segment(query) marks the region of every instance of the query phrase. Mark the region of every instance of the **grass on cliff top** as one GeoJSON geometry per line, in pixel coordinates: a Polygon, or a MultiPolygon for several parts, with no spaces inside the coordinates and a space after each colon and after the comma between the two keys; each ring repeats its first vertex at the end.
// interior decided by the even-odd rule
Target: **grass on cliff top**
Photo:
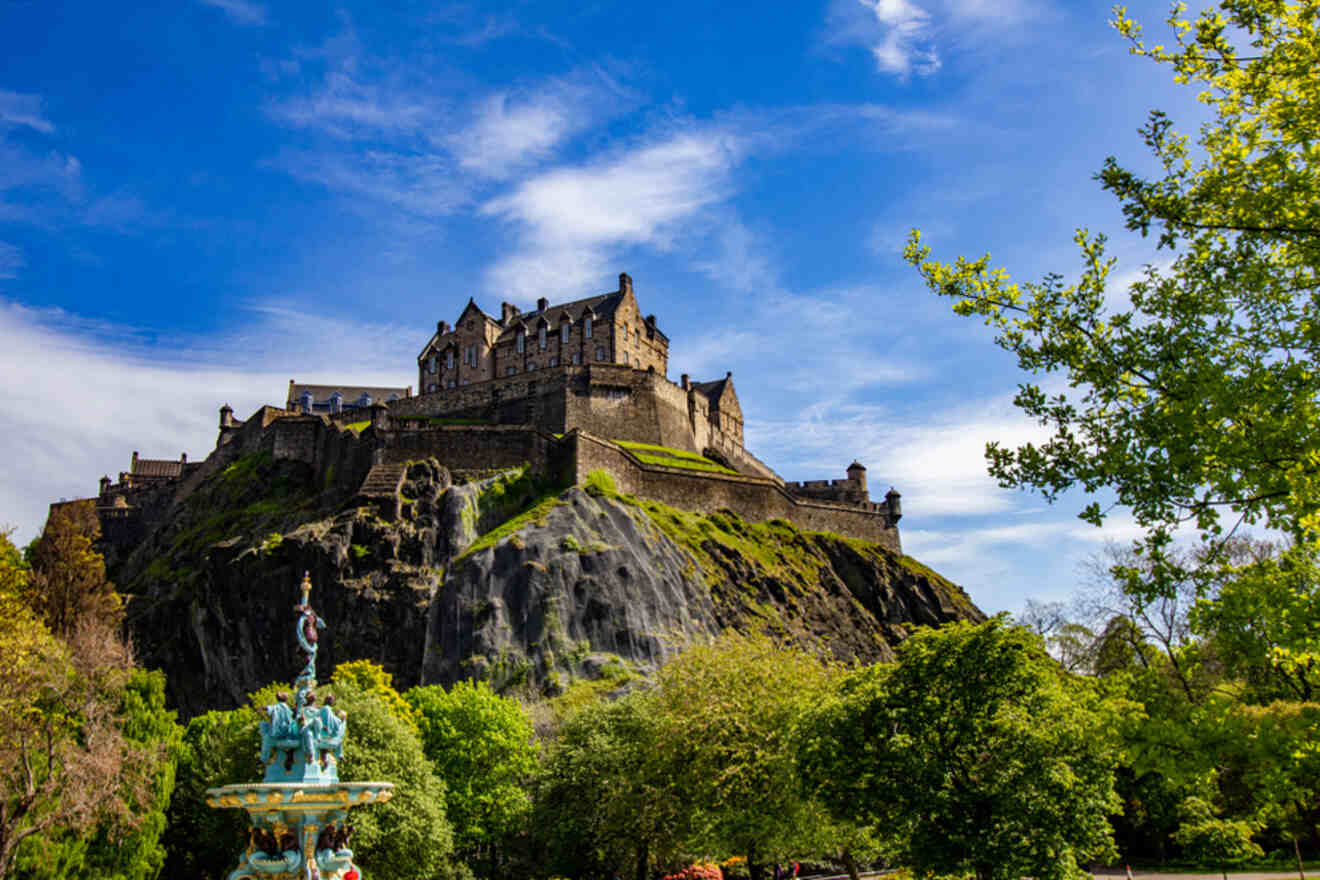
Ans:
{"type": "Polygon", "coordinates": [[[719,464],[691,451],[638,442],[615,440],[617,445],[626,449],[641,461],[645,463],[703,471],[737,475],[736,471],[719,464]]]}
{"type": "Polygon", "coordinates": [[[273,461],[268,453],[257,453],[241,457],[224,469],[210,476],[184,501],[182,511],[172,521],[180,527],[174,533],[165,535],[167,546],[129,585],[145,576],[153,581],[190,583],[199,572],[196,566],[213,545],[233,537],[257,539],[266,552],[276,552],[282,543],[271,541],[272,536],[287,532],[292,525],[324,514],[319,491],[306,481],[311,469],[302,463],[273,461]]]}
{"type": "Polygon", "coordinates": [[[359,433],[370,425],[370,420],[363,420],[346,424],[344,427],[347,430],[352,431],[355,435],[359,433]]]}
{"type": "Polygon", "coordinates": [[[454,562],[466,558],[477,552],[494,546],[502,540],[532,522],[543,525],[546,515],[555,507],[565,503],[559,498],[564,486],[539,483],[525,467],[500,476],[477,498],[478,519],[498,518],[500,523],[478,537],[454,562]]]}

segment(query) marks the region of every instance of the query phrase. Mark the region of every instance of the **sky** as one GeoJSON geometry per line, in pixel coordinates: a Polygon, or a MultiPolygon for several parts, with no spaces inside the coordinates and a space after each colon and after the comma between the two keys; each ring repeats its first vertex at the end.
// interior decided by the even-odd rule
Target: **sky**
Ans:
{"type": "MultiPolygon", "coordinates": [[[[1131,57],[1106,5],[1025,0],[817,0],[777,3],[331,3],[183,0],[119,4],[2,0],[0,17],[0,435],[0,521],[20,544],[37,535],[50,501],[95,494],[99,476],[126,470],[134,449],[146,457],[202,459],[214,445],[220,404],[244,417],[262,404],[283,404],[288,383],[415,385],[415,359],[439,319],[453,322],[469,298],[498,316],[500,304],[576,299],[616,289],[619,272],[631,274],[639,302],[671,340],[669,376],[707,380],[733,371],[749,449],[788,480],[840,478],[853,458],[865,463],[874,498],[892,486],[903,494],[903,549],[963,586],[983,611],[1019,611],[1026,600],[1064,601],[1080,586],[1085,559],[1137,533],[1121,509],[1100,529],[1076,519],[1087,499],[1073,492],[1049,506],[1028,491],[1001,488],[985,473],[985,443],[1019,444],[1042,434],[1011,405],[1022,374],[981,323],[954,315],[900,256],[914,226],[939,259],[988,254],[1019,280],[1080,271],[1075,229],[1108,233],[1118,284],[1164,256],[1124,229],[1120,207],[1092,178],[1108,155],[1148,174],[1154,169],[1136,130],[1155,107],[1189,131],[1203,118],[1193,96],[1149,60],[1131,57]]],[[[1152,37],[1166,34],[1164,4],[1128,4],[1152,37]]]]}

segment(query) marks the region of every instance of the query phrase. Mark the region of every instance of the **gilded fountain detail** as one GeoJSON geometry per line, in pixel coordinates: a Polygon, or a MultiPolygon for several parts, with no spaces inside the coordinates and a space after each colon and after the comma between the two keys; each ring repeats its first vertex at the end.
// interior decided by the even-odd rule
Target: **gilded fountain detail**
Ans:
{"type": "Polygon", "coordinates": [[[347,822],[348,809],[364,804],[384,802],[394,795],[391,782],[340,782],[337,771],[348,729],[347,714],[334,708],[334,696],[326,696],[319,706],[316,691],[316,657],[319,632],[326,624],[310,606],[310,577],[305,574],[301,587],[302,601],[295,609],[297,613],[296,637],[305,662],[296,680],[293,706],[287,692],[278,692],[275,703],[264,707],[268,719],[260,723],[260,760],[264,768],[263,782],[233,784],[207,790],[208,805],[218,808],[244,808],[249,814],[248,844],[227,880],[363,880],[349,845],[354,827],[347,822]]]}

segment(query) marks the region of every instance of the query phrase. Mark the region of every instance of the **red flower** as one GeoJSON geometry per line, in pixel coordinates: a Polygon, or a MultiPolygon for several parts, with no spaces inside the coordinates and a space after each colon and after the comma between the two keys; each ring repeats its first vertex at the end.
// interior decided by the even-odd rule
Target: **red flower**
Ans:
{"type": "Polygon", "coordinates": [[[359,872],[355,869],[349,869],[343,876],[345,880],[359,880],[360,876],[359,872]]]}

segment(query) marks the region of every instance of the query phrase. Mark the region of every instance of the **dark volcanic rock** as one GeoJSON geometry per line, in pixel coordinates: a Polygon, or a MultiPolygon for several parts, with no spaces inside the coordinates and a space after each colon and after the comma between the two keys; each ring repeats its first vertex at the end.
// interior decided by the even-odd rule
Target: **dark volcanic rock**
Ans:
{"type": "Polygon", "coordinates": [[[787,523],[748,524],[728,512],[702,517],[643,500],[571,490],[548,493],[517,473],[457,486],[435,461],[413,463],[403,475],[392,522],[354,500],[318,489],[301,465],[254,456],[210,477],[112,573],[129,594],[129,625],[142,663],[167,671],[171,698],[185,716],[242,703],[248,693],[273,680],[291,678],[297,668],[292,612],[303,571],[312,573],[314,607],[329,622],[321,641],[321,675],[349,659],[372,658],[394,674],[397,687],[483,676],[499,687],[554,691],[574,677],[594,677],[604,664],[619,663],[644,671],[664,662],[690,640],[730,628],[764,632],[845,659],[886,660],[911,625],[984,618],[960,589],[914,561],[862,542],[798,530],[787,523]]]}

